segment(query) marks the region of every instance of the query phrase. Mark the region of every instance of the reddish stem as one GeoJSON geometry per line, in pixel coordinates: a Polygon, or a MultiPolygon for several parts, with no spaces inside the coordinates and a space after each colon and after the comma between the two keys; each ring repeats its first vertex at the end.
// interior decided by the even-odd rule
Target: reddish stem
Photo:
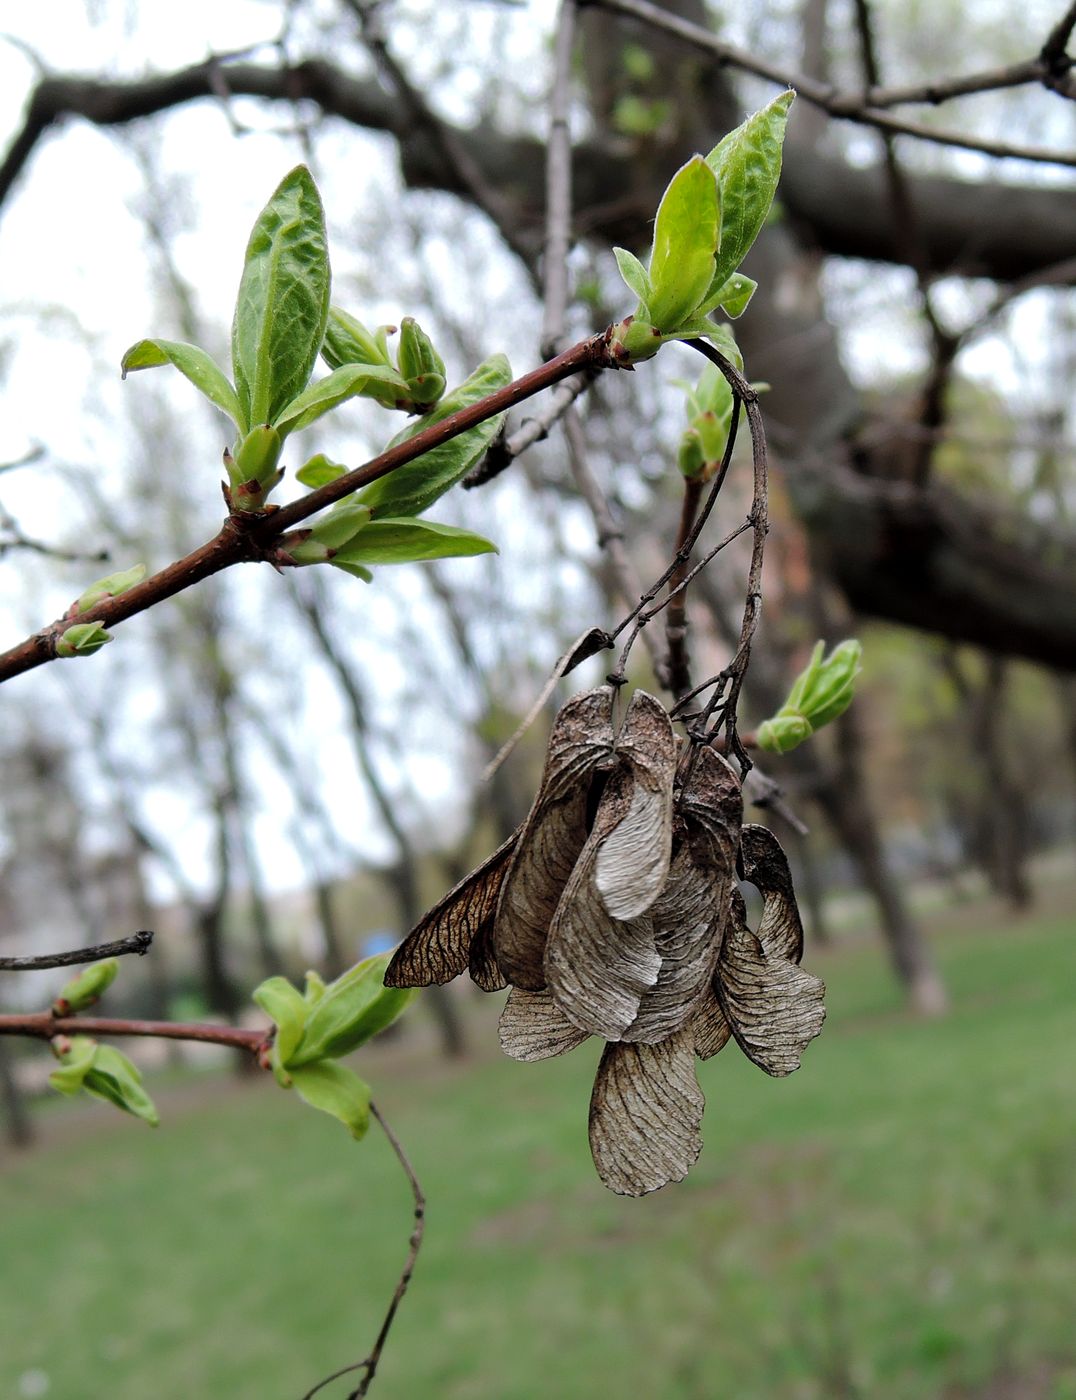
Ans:
{"type": "Polygon", "coordinates": [[[0,1035],[20,1035],[48,1040],[57,1035],[131,1036],[173,1039],[217,1044],[231,1048],[243,1049],[255,1054],[268,1042],[270,1031],[263,1029],[247,1029],[209,1023],[189,1023],[135,1020],[82,1016],[56,1016],[47,1012],[0,1015],[0,1035]]]}

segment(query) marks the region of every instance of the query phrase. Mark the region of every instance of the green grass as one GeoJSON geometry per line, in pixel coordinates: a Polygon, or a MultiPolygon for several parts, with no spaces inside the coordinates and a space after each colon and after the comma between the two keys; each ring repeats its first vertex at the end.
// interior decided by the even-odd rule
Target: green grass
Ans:
{"type": "MultiPolygon", "coordinates": [[[[586,1145],[586,1109],[597,1044],[545,1065],[519,1066],[494,1056],[493,1004],[475,1012],[476,1060],[459,1070],[426,1061],[405,1044],[374,1050],[364,1061],[380,1103],[409,1147],[429,1198],[427,1240],[372,1393],[389,1400],[581,1400],[610,1395],[658,1400],[924,1400],[972,1397],[1072,1400],[1076,1393],[1076,929],[1071,918],[1041,918],[1009,930],[972,931],[968,913],[937,947],[956,1004],[947,1019],[927,1024],[906,1018],[877,950],[862,945],[809,960],[830,984],[830,1020],[795,1077],[771,1082],[731,1047],[699,1070],[708,1101],[705,1154],[687,1182],[637,1202],[611,1196],[594,1177],[586,1145]]],[[[376,1331],[406,1250],[410,1194],[380,1134],[353,1145],[340,1127],[260,1081],[256,1086],[183,1085],[159,1095],[165,1121],[157,1133],[96,1107],[61,1104],[44,1115],[46,1144],[0,1172],[0,1397],[20,1397],[39,1370],[49,1378],[48,1400],[296,1400],[318,1376],[363,1354],[376,1331]]]]}

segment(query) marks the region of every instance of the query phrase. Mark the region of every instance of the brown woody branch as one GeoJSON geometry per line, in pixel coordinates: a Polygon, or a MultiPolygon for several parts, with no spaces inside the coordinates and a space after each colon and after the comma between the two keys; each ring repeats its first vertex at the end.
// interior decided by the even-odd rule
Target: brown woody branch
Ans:
{"type": "Polygon", "coordinates": [[[230,1048],[242,1049],[256,1055],[267,1045],[271,1032],[267,1030],[247,1029],[209,1023],[189,1023],[79,1016],[56,1016],[46,1011],[37,1013],[0,1015],[0,1035],[14,1035],[49,1040],[58,1035],[89,1035],[93,1036],[157,1038],[216,1044],[230,1048]]]}
{"type": "Polygon", "coordinates": [[[609,359],[604,332],[581,342],[484,399],[462,409],[376,457],[368,463],[285,506],[257,515],[232,514],[216,537],[119,596],[105,600],[75,617],[63,617],[0,655],[0,682],[55,659],[58,640],[73,622],[114,625],[235,564],[264,561],[285,565],[288,561],[274,558],[274,548],[282,533],[325,508],[489,418],[583,370],[615,367],[609,359]]]}
{"type": "MultiPolygon", "coordinates": [[[[957,132],[940,130],[922,123],[894,117],[867,96],[841,93],[831,86],[730,45],[710,31],[670,13],[645,0],[587,0],[590,4],[637,20],[709,53],[719,61],[790,88],[832,117],[937,144],[978,151],[991,156],[1076,167],[1076,153],[991,140],[957,132]]],[[[972,78],[957,79],[954,91],[948,93],[944,82],[929,86],[929,96],[917,96],[916,89],[898,89],[893,93],[880,92],[890,105],[918,100],[940,102],[948,97],[1037,82],[1053,87],[1057,83],[1059,66],[1068,71],[1068,59],[1044,60],[1041,53],[1032,60],[972,78]]]]}
{"type": "Polygon", "coordinates": [[[112,957],[134,954],[141,956],[148,952],[154,937],[153,931],[143,930],[123,939],[80,949],[70,950],[58,953],[20,957],[0,957],[0,971],[18,971],[41,970],[89,963],[112,957]]]}

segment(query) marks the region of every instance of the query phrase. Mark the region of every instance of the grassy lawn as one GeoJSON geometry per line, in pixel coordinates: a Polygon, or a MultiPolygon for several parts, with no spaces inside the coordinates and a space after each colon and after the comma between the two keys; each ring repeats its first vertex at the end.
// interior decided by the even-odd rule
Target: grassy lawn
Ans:
{"type": "MultiPolygon", "coordinates": [[[[731,1047],[699,1070],[708,1101],[705,1154],[687,1182],[637,1202],[611,1196],[595,1179],[586,1146],[586,1110],[597,1044],[547,1064],[518,1066],[496,1056],[492,999],[474,1012],[475,1059],[462,1068],[440,1066],[403,1044],[372,1049],[364,1061],[382,1107],[408,1146],[430,1201],[426,1244],[372,1393],[388,1400],[580,1400],[608,1396],[664,1400],[933,1400],[1076,1400],[1076,920],[1044,915],[1010,930],[961,914],[938,939],[938,953],[955,1000],[952,1015],[934,1024],[909,1021],[875,947],[851,946],[808,959],[829,983],[830,1021],[793,1078],[771,1082],[731,1047]]],[[[156,1133],[97,1106],[58,1105],[45,1113],[45,1145],[0,1170],[0,1257],[5,1275],[0,1320],[0,1398],[46,1395],[52,1400],[295,1400],[322,1374],[363,1354],[375,1333],[404,1255],[411,1214],[408,1189],[377,1130],[361,1145],[269,1084],[210,1083],[160,1092],[164,1123],[156,1133]]]]}

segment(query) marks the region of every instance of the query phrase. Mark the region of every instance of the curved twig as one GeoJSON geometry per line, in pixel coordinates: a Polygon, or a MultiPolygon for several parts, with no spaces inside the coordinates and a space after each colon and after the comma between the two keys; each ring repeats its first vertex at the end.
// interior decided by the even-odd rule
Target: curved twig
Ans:
{"type": "Polygon", "coordinates": [[[370,1353],[361,1361],[344,1366],[325,1377],[304,1394],[301,1400],[309,1400],[331,1382],[343,1376],[360,1370],[364,1372],[361,1382],[349,1395],[348,1400],[355,1400],[366,1395],[373,1380],[390,1330],[398,1308],[409,1285],[423,1237],[425,1221],[425,1197],[414,1169],[402,1145],[376,1105],[371,1101],[370,1110],[386,1137],[409,1182],[414,1204],[414,1222],[404,1267],[397,1282],[387,1311],[370,1353]]]}

